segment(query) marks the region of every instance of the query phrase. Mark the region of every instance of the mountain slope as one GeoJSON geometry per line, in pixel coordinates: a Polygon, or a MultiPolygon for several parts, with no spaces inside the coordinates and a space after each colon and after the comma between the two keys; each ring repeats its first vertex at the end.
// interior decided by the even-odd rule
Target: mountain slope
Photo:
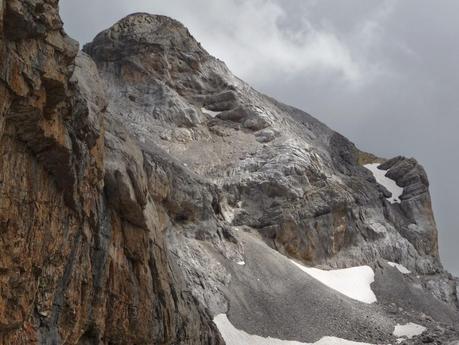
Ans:
{"type": "Polygon", "coordinates": [[[128,16],[100,34],[79,53],[74,42],[63,33],[56,2],[7,0],[2,6],[0,127],[2,160],[0,182],[1,275],[0,338],[6,344],[38,343],[51,344],[219,344],[225,343],[212,319],[224,313],[236,328],[254,335],[312,343],[328,336],[371,343],[395,343],[395,324],[419,323],[428,328],[422,339],[454,340],[459,322],[455,280],[441,266],[426,173],[415,160],[402,157],[386,160],[361,152],[348,140],[309,115],[265,96],[231,74],[224,63],[209,55],[181,23],[169,18],[141,13],[128,16]],[[376,276],[372,288],[378,302],[366,305],[337,292],[296,267],[287,257],[307,265],[326,269],[369,265],[376,276]],[[379,162],[387,177],[404,190],[397,203],[364,165],[379,162]],[[403,274],[387,263],[399,263],[412,273],[403,274]]]}
{"type": "Polygon", "coordinates": [[[122,120],[138,140],[152,142],[186,165],[188,169],[219,186],[230,207],[235,213],[232,225],[249,225],[260,230],[284,252],[315,263],[324,261],[358,243],[376,232],[372,229],[363,229],[373,223],[379,222],[396,241],[390,241],[391,249],[386,248],[383,239],[369,249],[359,246],[355,261],[373,260],[375,256],[384,256],[395,261],[402,260],[406,266],[424,273],[432,273],[439,269],[437,239],[437,231],[431,210],[426,174],[416,161],[399,158],[385,163],[392,178],[404,188],[402,205],[388,205],[381,196],[384,192],[374,182],[369,171],[358,164],[361,153],[349,141],[306,114],[278,103],[257,92],[231,74],[223,63],[208,55],[180,24],[168,18],[138,14],[127,17],[100,35],[83,49],[94,58],[107,88],[108,110],[116,117],[122,120]],[[324,248],[317,248],[321,237],[327,238],[324,248]],[[294,236],[297,241],[288,241],[287,236],[294,236]],[[236,210],[238,201],[243,206],[236,210]],[[319,228],[313,231],[316,221],[319,228]]]}

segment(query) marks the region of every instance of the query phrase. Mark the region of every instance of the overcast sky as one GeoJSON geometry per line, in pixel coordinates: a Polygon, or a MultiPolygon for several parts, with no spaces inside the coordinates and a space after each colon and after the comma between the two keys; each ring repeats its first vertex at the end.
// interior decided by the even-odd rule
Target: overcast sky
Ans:
{"type": "Polygon", "coordinates": [[[440,249],[443,262],[448,269],[459,275],[459,88],[459,20],[459,0],[346,0],[128,0],[61,0],[61,11],[67,32],[82,43],[89,41],[100,31],[110,26],[120,18],[133,12],[146,12],[169,15],[183,22],[210,53],[225,61],[234,73],[260,90],[284,102],[298,107],[312,114],[356,143],[359,148],[389,158],[400,154],[417,158],[425,167],[429,175],[434,208],[440,233],[440,249]]]}

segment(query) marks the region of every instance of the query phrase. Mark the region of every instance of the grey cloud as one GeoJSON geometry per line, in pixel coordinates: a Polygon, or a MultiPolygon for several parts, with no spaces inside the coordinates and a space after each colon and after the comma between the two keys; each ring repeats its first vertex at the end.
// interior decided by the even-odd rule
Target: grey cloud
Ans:
{"type": "Polygon", "coordinates": [[[196,0],[192,1],[174,0],[165,1],[153,0],[113,0],[109,2],[100,0],[62,0],[61,5],[66,30],[82,42],[89,41],[100,31],[129,13],[141,11],[168,15],[182,21],[209,52],[225,61],[234,72],[260,90],[285,102],[306,110],[351,139],[362,149],[388,158],[400,154],[416,157],[425,167],[430,177],[433,202],[440,231],[440,247],[443,260],[448,269],[459,275],[459,200],[459,184],[456,179],[459,168],[459,155],[456,149],[459,145],[459,100],[457,93],[459,86],[459,47],[456,43],[459,32],[457,17],[459,2],[452,0],[433,3],[426,0],[350,0],[345,2],[337,0],[196,0]]]}

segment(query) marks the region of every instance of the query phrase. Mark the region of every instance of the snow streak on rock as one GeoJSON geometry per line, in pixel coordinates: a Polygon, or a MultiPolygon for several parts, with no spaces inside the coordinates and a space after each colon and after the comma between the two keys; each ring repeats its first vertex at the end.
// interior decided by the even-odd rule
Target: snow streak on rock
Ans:
{"type": "Polygon", "coordinates": [[[219,114],[221,113],[221,112],[209,110],[205,108],[201,108],[201,111],[206,114],[212,116],[210,117],[215,117],[219,114]]]}
{"type": "Polygon", "coordinates": [[[403,188],[398,186],[395,181],[385,176],[388,170],[382,170],[378,168],[380,164],[378,163],[374,163],[372,164],[368,164],[363,166],[372,172],[377,182],[378,183],[386,188],[393,195],[386,199],[392,204],[401,202],[400,197],[403,193],[403,188]]]}
{"type": "Polygon", "coordinates": [[[412,272],[409,270],[404,266],[400,264],[392,262],[388,262],[389,265],[397,269],[400,273],[405,274],[409,274],[412,272]]]}

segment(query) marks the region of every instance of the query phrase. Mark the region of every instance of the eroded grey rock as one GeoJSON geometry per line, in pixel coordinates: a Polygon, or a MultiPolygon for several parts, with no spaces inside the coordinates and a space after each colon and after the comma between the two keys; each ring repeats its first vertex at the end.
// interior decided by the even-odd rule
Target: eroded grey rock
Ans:
{"type": "Polygon", "coordinates": [[[410,269],[421,274],[432,274],[443,271],[438,256],[437,231],[431,208],[426,173],[415,160],[398,157],[385,161],[381,168],[389,170],[387,175],[404,188],[401,204],[391,204],[385,199],[390,193],[375,181],[370,172],[359,164],[361,152],[346,138],[331,130],[309,115],[264,96],[233,76],[222,62],[210,56],[179,23],[163,17],[140,14],[127,17],[111,28],[98,35],[85,49],[96,61],[108,91],[109,109],[116,118],[125,123],[132,135],[147,143],[154,143],[210,184],[221,195],[216,210],[224,210],[224,220],[238,226],[249,226],[258,230],[267,243],[286,255],[301,259],[309,263],[340,267],[362,264],[371,264],[380,259],[402,263],[410,269]],[[218,112],[217,118],[208,120],[198,115],[183,115],[201,107],[218,112]]]}
{"type": "MultiPolygon", "coordinates": [[[[36,307],[30,312],[26,298],[20,301],[24,310],[7,323],[8,331],[27,321],[21,315],[32,315],[44,342],[60,342],[60,334],[69,334],[69,344],[114,343],[223,344],[211,317],[226,312],[238,327],[250,333],[312,342],[327,334],[360,341],[395,343],[391,331],[396,322],[416,321],[429,328],[422,341],[437,337],[449,341],[457,335],[457,282],[443,270],[439,258],[436,227],[432,211],[426,173],[416,160],[401,157],[385,160],[360,151],[351,141],[302,111],[283,104],[260,93],[234,76],[222,62],[208,54],[182,24],[169,18],[141,13],[126,17],[100,34],[77,56],[71,41],[60,33],[61,23],[56,18],[56,2],[41,2],[41,11],[50,6],[49,15],[34,17],[25,1],[10,0],[6,9],[10,17],[4,33],[9,47],[22,46],[27,39],[34,39],[45,48],[32,52],[55,63],[53,79],[24,68],[38,88],[30,91],[24,82],[1,75],[11,89],[0,107],[0,127],[6,155],[16,155],[3,169],[9,182],[15,165],[28,177],[31,165],[38,173],[28,193],[4,192],[14,201],[21,194],[26,205],[40,205],[28,211],[33,224],[12,225],[16,231],[33,229],[22,237],[43,239],[45,226],[64,249],[56,249],[59,265],[47,264],[45,273],[33,267],[19,269],[28,273],[25,283],[37,284],[34,275],[49,274],[40,288],[36,307]],[[368,264],[376,270],[375,290],[380,304],[364,306],[322,285],[293,266],[287,257],[315,266],[332,269],[368,264]],[[388,176],[404,189],[400,204],[388,202],[389,191],[378,184],[363,162],[381,162],[388,176]],[[405,276],[387,265],[387,261],[403,264],[413,273],[405,276]],[[40,89],[50,97],[39,108],[34,102],[40,89]],[[40,214],[49,200],[61,214],[40,214]],[[78,326],[60,315],[70,315],[72,310],[79,310],[78,326]],[[48,45],[62,48],[55,62],[48,45]],[[33,156],[21,148],[24,143],[33,156]],[[216,112],[211,117],[204,110],[216,112]]],[[[0,231],[10,226],[9,214],[1,214],[0,231]]],[[[0,332],[6,315],[1,314],[0,332]]]]}

